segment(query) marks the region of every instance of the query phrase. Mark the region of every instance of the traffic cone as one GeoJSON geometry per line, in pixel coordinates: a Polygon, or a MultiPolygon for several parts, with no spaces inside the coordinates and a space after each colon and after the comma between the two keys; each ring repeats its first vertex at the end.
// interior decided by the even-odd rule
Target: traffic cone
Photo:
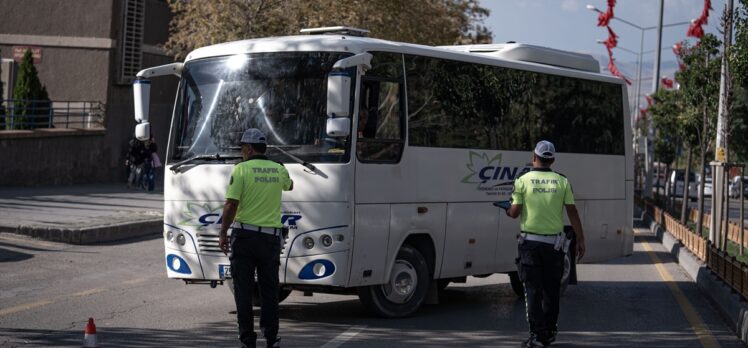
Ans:
{"type": "Polygon", "coordinates": [[[96,334],[96,327],[94,323],[94,318],[89,318],[88,322],[85,329],[84,334],[83,348],[99,348],[98,340],[96,334]]]}

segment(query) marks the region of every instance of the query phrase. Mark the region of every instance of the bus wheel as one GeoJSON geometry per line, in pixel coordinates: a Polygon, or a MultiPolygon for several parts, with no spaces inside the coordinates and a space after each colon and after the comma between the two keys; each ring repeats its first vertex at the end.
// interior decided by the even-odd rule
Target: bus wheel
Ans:
{"type": "Polygon", "coordinates": [[[524,286],[522,282],[520,281],[519,276],[517,271],[513,271],[508,273],[508,275],[510,280],[510,284],[515,294],[520,298],[524,298],[524,286]]]}
{"type": "MultiPolygon", "coordinates": [[[[560,292],[562,295],[565,291],[569,283],[572,264],[572,260],[568,252],[564,256],[564,261],[562,277],[560,283],[560,292]]],[[[513,271],[508,273],[509,278],[512,289],[516,295],[520,298],[524,298],[524,286],[520,279],[517,271],[513,271]]]]}
{"type": "MultiPolygon", "coordinates": [[[[259,293],[259,287],[255,282],[255,288],[253,294],[253,306],[259,307],[261,303],[261,297],[259,293]]],[[[283,302],[290,294],[293,290],[281,288],[279,292],[279,303],[283,302]]],[[[225,280],[227,286],[228,286],[233,296],[234,292],[233,281],[230,277],[225,280]]]]}
{"type": "Polygon", "coordinates": [[[359,297],[362,303],[370,310],[377,315],[390,318],[407,316],[412,314],[423,304],[428,290],[430,279],[428,266],[422,254],[416,249],[408,245],[403,245],[398,252],[390,277],[385,284],[368,286],[359,288],[359,297]]]}
{"type": "Polygon", "coordinates": [[[571,270],[572,264],[572,260],[570,256],[570,253],[565,253],[564,256],[564,260],[563,271],[561,280],[560,285],[561,287],[560,292],[562,295],[565,291],[569,283],[570,279],[571,270]]]}

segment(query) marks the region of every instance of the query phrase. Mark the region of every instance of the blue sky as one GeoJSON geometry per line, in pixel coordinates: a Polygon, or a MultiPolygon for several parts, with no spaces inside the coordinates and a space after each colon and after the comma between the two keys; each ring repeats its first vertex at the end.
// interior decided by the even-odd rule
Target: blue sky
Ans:
{"type": "MultiPolygon", "coordinates": [[[[607,7],[607,0],[482,0],[481,6],[491,9],[491,14],[484,24],[492,30],[494,43],[513,41],[593,54],[598,60],[604,59],[602,66],[607,66],[607,53],[603,45],[595,41],[607,39],[607,29],[597,26],[597,14],[587,9],[585,5],[590,4],[604,11],[607,7]]],[[[656,26],[658,21],[659,0],[618,0],[614,11],[616,16],[642,27],[656,26]]],[[[703,0],[665,0],[664,24],[689,21],[698,17],[701,13],[704,4],[703,0]]],[[[677,66],[671,47],[675,43],[686,38],[687,24],[663,29],[662,69],[664,74],[672,76],[677,66]]],[[[641,31],[616,20],[611,20],[611,27],[619,35],[618,46],[638,52],[640,47],[641,31]]],[[[632,80],[636,78],[637,56],[619,49],[614,49],[614,56],[621,72],[632,80]]],[[[712,0],[712,6],[714,10],[710,12],[709,24],[704,28],[706,32],[716,33],[725,4],[725,0],[712,0]]],[[[642,83],[642,92],[650,92],[652,84],[652,66],[655,54],[650,53],[643,56],[644,65],[642,83]]],[[[654,50],[656,43],[656,30],[646,30],[644,37],[644,52],[654,50]]]]}

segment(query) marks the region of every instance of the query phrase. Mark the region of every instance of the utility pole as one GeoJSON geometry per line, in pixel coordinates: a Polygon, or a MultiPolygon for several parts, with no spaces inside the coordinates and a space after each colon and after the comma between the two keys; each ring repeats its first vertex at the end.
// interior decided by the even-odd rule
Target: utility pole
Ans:
{"type": "MultiPolygon", "coordinates": [[[[733,12],[733,0],[728,0],[726,4],[726,17],[724,23],[724,28],[723,51],[721,63],[721,77],[720,84],[718,118],[715,144],[716,144],[714,161],[710,163],[712,167],[712,172],[713,188],[720,188],[725,186],[724,178],[726,176],[724,172],[725,168],[724,164],[727,160],[727,142],[729,110],[730,76],[728,56],[728,51],[732,44],[733,12]]],[[[724,197],[722,189],[713,190],[712,201],[712,207],[710,227],[710,241],[715,242],[715,236],[722,231],[722,222],[724,197]]],[[[726,221],[729,221],[729,210],[726,215],[727,217],[726,221]]]]}
{"type": "MultiPolygon", "coordinates": [[[[648,127],[645,145],[646,151],[646,167],[645,190],[644,197],[652,197],[653,166],[654,148],[653,137],[654,139],[654,129],[650,118],[648,121],[648,127]]],[[[662,29],[663,27],[664,0],[660,0],[659,15],[657,30],[657,40],[655,54],[655,61],[653,81],[653,93],[656,93],[659,87],[659,82],[661,54],[662,29]]]]}

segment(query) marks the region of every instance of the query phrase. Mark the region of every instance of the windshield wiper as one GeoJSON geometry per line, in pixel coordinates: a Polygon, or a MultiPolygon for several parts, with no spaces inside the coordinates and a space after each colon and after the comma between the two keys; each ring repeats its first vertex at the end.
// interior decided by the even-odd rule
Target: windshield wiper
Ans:
{"type": "Polygon", "coordinates": [[[205,160],[220,161],[238,159],[242,159],[242,156],[238,155],[223,155],[216,153],[218,154],[206,155],[207,154],[199,155],[194,156],[174,164],[170,168],[171,172],[177,173],[179,172],[179,168],[184,165],[197,160],[205,160]]]}
{"type": "Polygon", "coordinates": [[[304,166],[313,172],[316,171],[316,167],[312,164],[305,161],[295,156],[284,150],[282,145],[266,145],[270,148],[272,148],[276,149],[294,161],[304,166]]]}

